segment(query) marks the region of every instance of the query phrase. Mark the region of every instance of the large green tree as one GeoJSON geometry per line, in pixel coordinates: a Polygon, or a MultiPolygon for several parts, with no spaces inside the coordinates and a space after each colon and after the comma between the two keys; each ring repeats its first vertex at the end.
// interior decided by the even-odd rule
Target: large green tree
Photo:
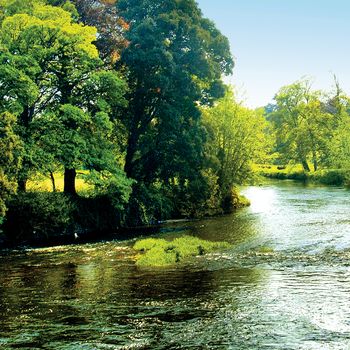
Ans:
{"type": "Polygon", "coordinates": [[[80,21],[85,24],[96,27],[98,32],[97,39],[95,43],[98,49],[101,58],[108,64],[115,62],[120,56],[120,52],[127,44],[124,35],[125,30],[127,30],[128,26],[118,13],[115,5],[116,1],[114,0],[71,0],[71,5],[68,4],[67,0],[48,0],[51,5],[60,6],[66,9],[71,7],[74,3],[80,21]]]}
{"type": "Polygon", "coordinates": [[[242,184],[251,174],[251,167],[252,163],[261,161],[266,155],[267,146],[269,145],[265,132],[267,125],[266,121],[261,110],[252,110],[246,107],[237,99],[232,90],[228,89],[226,95],[221,99],[212,108],[203,108],[204,124],[208,132],[208,140],[206,146],[206,154],[210,167],[214,172],[217,177],[217,182],[222,204],[229,203],[234,185],[242,184]]]}
{"type": "Polygon", "coordinates": [[[275,97],[276,104],[272,112],[268,114],[267,119],[271,121],[274,127],[278,151],[286,161],[292,161],[300,163],[305,171],[310,171],[309,161],[312,162],[314,170],[317,170],[320,162],[324,161],[327,153],[327,138],[331,137],[333,119],[332,115],[326,111],[324,99],[321,92],[312,90],[310,80],[304,79],[287,86],[281,88],[275,97]]]}
{"type": "Polygon", "coordinates": [[[118,0],[117,5],[118,14],[129,24],[130,28],[125,34],[129,44],[122,52],[121,58],[116,65],[125,71],[130,90],[128,95],[129,105],[123,117],[128,133],[125,167],[125,171],[129,177],[148,183],[158,180],[167,182],[175,177],[181,182],[197,173],[201,166],[204,133],[201,127],[199,105],[211,103],[215,98],[222,96],[224,89],[221,80],[222,75],[231,73],[233,63],[229,48],[228,40],[222,35],[211,21],[205,19],[194,0],[118,0]]]}
{"type": "MultiPolygon", "coordinates": [[[[32,136],[39,123],[45,124],[45,117],[55,115],[59,118],[62,114],[63,106],[71,105],[77,108],[82,108],[86,113],[74,113],[75,122],[65,124],[69,134],[71,126],[72,132],[81,124],[85,126],[86,116],[97,122],[107,119],[98,118],[100,111],[111,117],[116,114],[116,109],[125,103],[123,96],[126,85],[116,73],[104,71],[102,62],[99,58],[97,49],[94,44],[96,37],[96,29],[75,22],[72,13],[62,8],[46,5],[39,1],[30,1],[24,6],[13,7],[13,2],[7,0],[4,13],[9,15],[4,18],[1,24],[0,35],[0,47],[3,52],[1,69],[5,72],[1,77],[0,94],[3,98],[2,110],[11,110],[18,115],[19,130],[27,148],[20,180],[21,188],[25,189],[25,182],[29,175],[30,170],[39,170],[45,168],[45,163],[51,162],[53,158],[46,156],[44,152],[40,153],[37,148],[33,148],[35,141],[32,136]],[[79,122],[76,118],[83,118],[79,122]],[[15,82],[11,86],[11,80],[15,82]]],[[[73,161],[62,161],[62,157],[56,157],[64,167],[65,177],[65,192],[74,194],[76,170],[73,164],[84,164],[73,161]]],[[[95,148],[101,153],[104,143],[94,139],[94,137],[102,139],[100,133],[91,134],[83,141],[88,144],[90,149],[95,148]]],[[[84,158],[89,151],[82,151],[79,147],[74,151],[84,158]]],[[[95,161],[89,160],[90,167],[96,166],[96,156],[95,161]]],[[[59,151],[66,146],[55,148],[59,151]]],[[[74,140],[69,147],[73,148],[74,140]]],[[[53,165],[48,163],[47,169],[53,165]]],[[[105,129],[110,129],[106,124],[105,129]]]]}
{"type": "Polygon", "coordinates": [[[331,168],[350,169],[350,99],[341,88],[339,83],[336,77],[334,77],[335,83],[334,91],[332,91],[328,100],[325,106],[327,112],[333,116],[332,121],[332,135],[327,140],[327,147],[329,151],[326,161],[326,165],[331,168]]]}

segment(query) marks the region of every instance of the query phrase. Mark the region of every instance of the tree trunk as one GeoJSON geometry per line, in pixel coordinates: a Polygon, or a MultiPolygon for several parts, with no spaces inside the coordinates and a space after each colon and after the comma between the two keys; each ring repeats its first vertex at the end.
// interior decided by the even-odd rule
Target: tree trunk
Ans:
{"type": "Polygon", "coordinates": [[[125,160],[124,170],[128,178],[134,178],[135,176],[133,166],[133,159],[136,152],[137,146],[137,138],[136,133],[133,133],[129,136],[128,141],[127,150],[125,160]]]}
{"type": "Polygon", "coordinates": [[[76,171],[75,169],[71,169],[65,168],[64,177],[64,193],[70,194],[72,195],[76,195],[75,181],[76,177],[76,171]]]}
{"type": "Polygon", "coordinates": [[[301,163],[303,167],[304,171],[309,172],[310,172],[310,168],[306,160],[302,160],[301,163]]]}
{"type": "Polygon", "coordinates": [[[317,157],[315,153],[313,151],[313,163],[314,171],[317,171],[318,170],[318,166],[317,157]]]}
{"type": "Polygon", "coordinates": [[[19,179],[17,183],[18,185],[18,191],[21,192],[26,192],[26,190],[27,180],[25,179],[20,179],[20,181],[19,179]]]}
{"type": "Polygon", "coordinates": [[[32,120],[33,120],[34,114],[34,106],[24,106],[23,112],[21,113],[20,118],[21,121],[23,125],[27,128],[32,120]]]}
{"type": "Polygon", "coordinates": [[[56,192],[56,187],[55,180],[53,172],[50,172],[50,177],[52,185],[52,188],[53,192],[56,192]]]}

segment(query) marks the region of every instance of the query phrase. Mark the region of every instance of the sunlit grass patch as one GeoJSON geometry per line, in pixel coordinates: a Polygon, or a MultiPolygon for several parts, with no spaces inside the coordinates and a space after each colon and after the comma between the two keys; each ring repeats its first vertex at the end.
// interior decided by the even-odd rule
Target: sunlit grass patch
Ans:
{"type": "MultiPolygon", "coordinates": [[[[53,191],[51,179],[47,176],[42,175],[38,174],[29,179],[27,185],[27,189],[30,191],[42,191],[49,192],[53,191]]],[[[87,191],[92,189],[92,186],[86,182],[83,176],[87,171],[81,170],[77,173],[76,183],[76,189],[78,193],[81,192],[87,191]]],[[[58,172],[54,174],[56,189],[57,192],[62,192],[64,187],[64,178],[63,173],[58,172]]]]}
{"type": "MultiPolygon", "coordinates": [[[[348,186],[350,183],[350,169],[320,169],[316,171],[305,172],[300,164],[281,166],[265,164],[254,164],[253,169],[255,173],[263,176],[268,178],[275,179],[285,180],[285,179],[301,181],[307,181],[313,183],[327,185],[344,186],[348,186]]],[[[312,169],[311,163],[310,168],[312,169]]]]}
{"type": "Polygon", "coordinates": [[[236,207],[239,208],[247,207],[251,205],[251,204],[250,200],[246,197],[242,195],[238,195],[238,201],[236,207]]]}
{"type": "Polygon", "coordinates": [[[146,238],[148,239],[145,239],[139,240],[135,243],[133,248],[138,251],[147,251],[153,248],[158,247],[164,247],[170,243],[164,239],[146,238]]]}
{"type": "Polygon", "coordinates": [[[172,241],[167,241],[163,239],[157,239],[153,238],[145,239],[136,242],[133,248],[142,253],[137,256],[137,266],[166,266],[178,263],[184,259],[193,256],[203,255],[210,252],[220,249],[225,249],[230,248],[230,244],[226,242],[212,242],[200,239],[196,237],[188,236],[182,236],[184,237],[177,238],[172,241]]]}
{"type": "Polygon", "coordinates": [[[266,246],[262,246],[258,248],[257,251],[258,253],[269,254],[274,253],[274,249],[271,247],[266,246]]]}

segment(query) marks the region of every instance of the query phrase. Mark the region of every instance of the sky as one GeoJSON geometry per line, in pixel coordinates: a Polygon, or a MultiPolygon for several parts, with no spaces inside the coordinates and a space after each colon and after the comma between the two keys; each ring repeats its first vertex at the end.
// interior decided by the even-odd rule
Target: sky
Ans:
{"type": "Polygon", "coordinates": [[[304,77],[312,78],[314,88],[332,91],[333,87],[333,75],[336,75],[342,88],[346,93],[350,94],[350,0],[196,0],[204,15],[214,21],[222,33],[229,39],[232,53],[235,59],[235,67],[232,77],[227,78],[227,82],[236,86],[248,106],[253,107],[260,107],[269,103],[280,88],[304,77]]]}

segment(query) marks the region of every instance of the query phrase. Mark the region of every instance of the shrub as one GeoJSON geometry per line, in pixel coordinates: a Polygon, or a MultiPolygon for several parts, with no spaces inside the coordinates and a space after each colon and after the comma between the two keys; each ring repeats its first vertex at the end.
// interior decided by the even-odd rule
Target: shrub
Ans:
{"type": "Polygon", "coordinates": [[[223,198],[221,205],[222,209],[223,209],[224,213],[230,213],[239,208],[245,207],[250,205],[250,201],[245,197],[244,196],[239,194],[238,190],[236,188],[232,188],[223,198]]]}
{"type": "Polygon", "coordinates": [[[69,226],[73,224],[73,213],[75,209],[75,204],[70,197],[62,193],[44,192],[28,192],[26,193],[21,193],[11,199],[8,203],[8,210],[5,222],[3,226],[5,234],[13,241],[22,241],[28,239],[43,237],[47,237],[51,235],[62,234],[69,226]]]}
{"type": "Polygon", "coordinates": [[[309,175],[310,180],[314,182],[320,183],[326,185],[342,186],[348,184],[350,179],[350,175],[349,170],[344,170],[339,169],[335,170],[324,170],[318,171],[309,175]]]}
{"type": "Polygon", "coordinates": [[[25,242],[37,244],[48,244],[52,238],[56,237],[60,241],[65,241],[67,237],[72,237],[74,233],[78,233],[80,238],[92,235],[98,237],[99,233],[113,232],[123,224],[124,219],[123,212],[114,206],[115,203],[111,197],[107,195],[100,195],[92,197],[73,197],[60,192],[25,192],[13,197],[8,203],[8,211],[2,228],[8,239],[14,243],[21,243],[25,242]]]}
{"type": "Polygon", "coordinates": [[[113,195],[98,195],[90,197],[78,197],[74,199],[75,203],[75,209],[73,213],[74,217],[74,221],[78,229],[84,232],[98,233],[101,232],[111,232],[123,225],[124,221],[124,212],[119,206],[115,206],[115,201],[112,196],[113,195]]]}
{"type": "Polygon", "coordinates": [[[170,189],[166,185],[162,186],[159,184],[151,184],[147,185],[140,183],[134,184],[132,194],[126,210],[127,224],[129,226],[137,226],[153,224],[167,219],[174,216],[174,206],[170,189]]]}

